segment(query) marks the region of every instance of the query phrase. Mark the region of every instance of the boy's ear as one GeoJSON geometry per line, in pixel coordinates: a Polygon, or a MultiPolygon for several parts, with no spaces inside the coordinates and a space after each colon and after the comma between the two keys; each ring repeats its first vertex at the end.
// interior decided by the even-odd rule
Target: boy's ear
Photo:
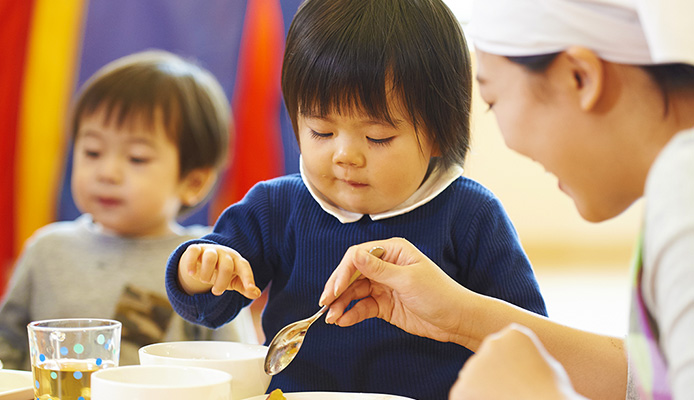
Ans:
{"type": "Polygon", "coordinates": [[[604,66],[600,58],[592,51],[586,48],[577,46],[568,48],[565,52],[572,67],[574,87],[578,96],[579,104],[584,111],[591,111],[596,105],[603,93],[605,74],[604,66]]]}
{"type": "Polygon", "coordinates": [[[217,171],[213,168],[199,168],[191,171],[182,179],[179,185],[181,203],[189,207],[194,207],[203,200],[214,186],[217,179],[217,171]]]}

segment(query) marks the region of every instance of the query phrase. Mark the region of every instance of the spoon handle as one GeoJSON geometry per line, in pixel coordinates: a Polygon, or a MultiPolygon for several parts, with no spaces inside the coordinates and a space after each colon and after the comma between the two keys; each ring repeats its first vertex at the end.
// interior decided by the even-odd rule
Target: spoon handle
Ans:
{"type": "MultiPolygon", "coordinates": [[[[386,250],[383,247],[379,246],[375,246],[368,252],[371,254],[379,258],[381,258],[386,250]]],[[[361,275],[361,272],[357,269],[350,278],[348,285],[345,288],[342,292],[351,286],[361,275]]],[[[341,292],[339,296],[338,294],[333,301],[333,302],[338,299],[342,293],[341,292]]]]}

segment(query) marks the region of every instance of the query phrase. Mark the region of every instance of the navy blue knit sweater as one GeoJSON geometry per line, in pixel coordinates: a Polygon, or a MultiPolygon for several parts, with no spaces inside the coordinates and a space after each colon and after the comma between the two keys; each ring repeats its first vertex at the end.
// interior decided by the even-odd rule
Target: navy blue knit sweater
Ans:
{"type": "MultiPolygon", "coordinates": [[[[351,244],[397,236],[406,238],[457,281],[473,291],[502,299],[545,316],[546,309],[531,267],[510,221],[497,198],[481,185],[462,176],[430,202],[402,215],[373,222],[367,215],[356,222],[345,224],[323,211],[307,190],[299,175],[292,175],[256,184],[242,201],[229,207],[220,217],[212,233],[199,240],[184,243],[172,254],[167,267],[166,288],[174,309],[186,319],[210,327],[219,327],[234,318],[250,301],[236,292],[226,292],[217,298],[210,293],[187,296],[177,282],[177,265],[184,248],[193,243],[216,243],[234,248],[251,263],[257,286],[263,289],[272,283],[261,323],[268,342],[286,324],[308,317],[318,310],[317,303],[326,281],[351,244]]],[[[422,400],[444,400],[463,364],[472,353],[464,347],[411,335],[379,319],[371,319],[347,329],[319,322],[313,325],[297,357],[285,370],[273,377],[269,390],[279,388],[286,392],[307,391],[337,391],[391,393],[422,400]]]]}

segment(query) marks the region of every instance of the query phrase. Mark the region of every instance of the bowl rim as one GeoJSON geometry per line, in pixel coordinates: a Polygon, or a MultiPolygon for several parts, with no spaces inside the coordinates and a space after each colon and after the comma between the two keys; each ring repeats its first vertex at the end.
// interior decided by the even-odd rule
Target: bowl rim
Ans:
{"type": "MultiPolygon", "coordinates": [[[[288,396],[287,399],[290,400],[296,396],[310,396],[317,399],[326,398],[326,396],[337,394],[347,396],[351,399],[362,400],[374,400],[384,396],[389,400],[415,400],[411,398],[393,394],[381,393],[353,392],[321,391],[302,391],[298,392],[283,392],[283,395],[288,396]]],[[[264,395],[261,395],[243,399],[241,400],[264,400],[269,394],[264,395]]]]}
{"type": "Polygon", "coordinates": [[[233,359],[225,358],[204,358],[182,357],[167,355],[153,353],[152,349],[171,347],[176,347],[189,345],[194,346],[216,345],[249,347],[255,350],[260,350],[257,355],[251,355],[243,357],[235,358],[233,360],[244,361],[260,359],[264,359],[269,347],[260,344],[226,341],[207,341],[178,341],[160,342],[146,345],[138,349],[139,355],[145,355],[149,357],[161,359],[173,359],[189,361],[212,362],[225,362],[233,359]]]}
{"type": "Polygon", "coordinates": [[[197,388],[212,385],[217,385],[226,383],[231,384],[233,378],[231,374],[227,372],[211,368],[193,366],[171,365],[130,365],[126,366],[100,369],[94,372],[91,376],[91,385],[94,386],[94,381],[103,381],[110,385],[116,383],[125,387],[132,388],[141,388],[152,389],[164,387],[179,389],[197,388]],[[138,383],[117,381],[109,378],[109,374],[115,374],[134,369],[161,370],[192,371],[201,373],[216,379],[212,382],[206,382],[193,383],[179,386],[175,383],[164,386],[154,385],[147,383],[138,383]]]}

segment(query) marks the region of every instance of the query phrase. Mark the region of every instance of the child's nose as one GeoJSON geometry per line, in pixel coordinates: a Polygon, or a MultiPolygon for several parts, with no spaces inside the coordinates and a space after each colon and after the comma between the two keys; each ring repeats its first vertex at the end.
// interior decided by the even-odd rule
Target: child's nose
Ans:
{"type": "Polygon", "coordinates": [[[103,182],[118,183],[122,181],[123,173],[122,161],[117,158],[119,157],[103,157],[97,168],[97,175],[99,180],[103,182]]]}
{"type": "Polygon", "coordinates": [[[338,144],[338,146],[333,156],[333,162],[338,165],[356,167],[362,167],[365,163],[365,157],[358,145],[349,141],[345,141],[338,144]]]}

